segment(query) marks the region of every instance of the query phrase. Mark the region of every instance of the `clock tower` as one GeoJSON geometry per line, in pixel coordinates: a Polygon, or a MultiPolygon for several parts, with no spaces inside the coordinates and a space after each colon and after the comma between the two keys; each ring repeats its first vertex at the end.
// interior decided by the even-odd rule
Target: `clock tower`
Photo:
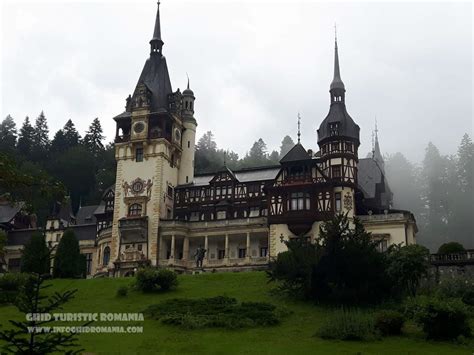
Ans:
{"type": "Polygon", "coordinates": [[[173,92],[166,61],[162,51],[164,42],[161,37],[159,2],[153,35],[150,41],[150,56],[146,61],[133,93],[126,100],[125,111],[114,118],[116,122],[115,157],[117,161],[115,192],[115,204],[111,237],[98,238],[99,252],[111,254],[107,264],[102,266],[105,272],[119,276],[130,274],[137,268],[147,264],[156,265],[158,253],[158,230],[160,219],[172,219],[174,199],[174,188],[179,183],[191,182],[193,178],[194,150],[196,123],[194,116],[194,93],[188,87],[183,94],[178,90],[173,92]]]}

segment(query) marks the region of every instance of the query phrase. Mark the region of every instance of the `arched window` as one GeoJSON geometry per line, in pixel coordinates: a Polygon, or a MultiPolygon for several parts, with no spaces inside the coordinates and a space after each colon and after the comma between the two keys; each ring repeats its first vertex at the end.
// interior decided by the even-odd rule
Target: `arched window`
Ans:
{"type": "Polygon", "coordinates": [[[110,258],[110,249],[108,246],[104,248],[103,257],[103,264],[104,266],[108,265],[110,258]]]}
{"type": "Polygon", "coordinates": [[[141,216],[142,208],[141,204],[135,203],[129,206],[128,215],[131,216],[141,216]]]}

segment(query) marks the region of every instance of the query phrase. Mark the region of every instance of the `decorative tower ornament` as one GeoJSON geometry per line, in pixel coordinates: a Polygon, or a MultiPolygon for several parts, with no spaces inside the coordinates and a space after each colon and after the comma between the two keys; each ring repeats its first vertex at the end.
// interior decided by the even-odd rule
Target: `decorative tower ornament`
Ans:
{"type": "Polygon", "coordinates": [[[298,139],[298,144],[300,144],[300,135],[301,137],[300,128],[300,121],[301,119],[299,111],[298,113],[298,119],[297,123],[298,127],[297,135],[298,139]]]}

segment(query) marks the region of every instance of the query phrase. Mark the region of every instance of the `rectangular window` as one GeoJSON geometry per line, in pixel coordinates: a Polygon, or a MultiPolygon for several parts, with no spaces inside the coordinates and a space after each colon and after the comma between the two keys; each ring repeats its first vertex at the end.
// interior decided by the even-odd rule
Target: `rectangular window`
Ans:
{"type": "Polygon", "coordinates": [[[388,241],[385,239],[381,239],[380,241],[379,239],[377,246],[377,250],[380,252],[385,252],[387,249],[388,245],[388,241]]]}
{"type": "Polygon", "coordinates": [[[249,217],[258,217],[260,214],[260,208],[258,207],[252,207],[250,208],[249,217]]]}
{"type": "Polygon", "coordinates": [[[142,147],[138,147],[135,149],[136,161],[137,162],[142,162],[143,160],[143,149],[142,147]]]}
{"type": "Polygon", "coordinates": [[[189,221],[190,220],[191,221],[199,221],[199,214],[200,216],[199,212],[191,212],[190,217],[189,221]]]}
{"type": "Polygon", "coordinates": [[[188,141],[187,144],[188,148],[190,148],[190,141],[188,141]]]}
{"type": "Polygon", "coordinates": [[[267,257],[268,253],[268,248],[266,247],[261,247],[260,250],[260,257],[267,257]]]}
{"type": "Polygon", "coordinates": [[[217,214],[217,219],[220,220],[225,219],[226,217],[226,211],[218,211],[217,214]]]}
{"type": "Polygon", "coordinates": [[[337,192],[339,193],[335,193],[335,208],[337,212],[341,211],[341,193],[337,192]]]}
{"type": "Polygon", "coordinates": [[[335,178],[340,178],[341,176],[341,166],[339,165],[335,165],[337,166],[332,166],[332,177],[335,178]]]}
{"type": "Polygon", "coordinates": [[[239,248],[238,251],[238,257],[241,258],[245,258],[246,256],[246,248],[239,248]]]}
{"type": "Polygon", "coordinates": [[[170,199],[173,199],[173,187],[169,185],[168,184],[167,190],[167,194],[170,199]]]}
{"type": "Polygon", "coordinates": [[[310,201],[309,194],[307,193],[299,192],[297,193],[291,193],[290,198],[290,202],[289,204],[290,210],[296,211],[297,210],[309,210],[310,208],[310,201]]]}
{"type": "Polygon", "coordinates": [[[225,257],[225,251],[224,249],[220,249],[219,251],[218,249],[218,259],[224,259],[225,257]]]}

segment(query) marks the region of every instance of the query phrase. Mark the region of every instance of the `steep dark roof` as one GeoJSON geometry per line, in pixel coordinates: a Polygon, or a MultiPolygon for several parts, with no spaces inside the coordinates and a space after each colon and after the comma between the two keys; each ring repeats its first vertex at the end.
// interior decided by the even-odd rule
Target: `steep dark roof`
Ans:
{"type": "MultiPolygon", "coordinates": [[[[281,168],[278,164],[278,166],[272,166],[252,168],[248,168],[240,170],[232,171],[237,180],[240,182],[263,181],[275,179],[281,168]]],[[[197,174],[195,175],[193,183],[185,184],[178,186],[204,186],[209,185],[210,181],[215,177],[216,173],[210,173],[208,174],[197,174]]]]}
{"type": "Polygon", "coordinates": [[[280,161],[280,163],[284,163],[303,160],[306,160],[310,158],[308,153],[303,146],[299,143],[297,143],[280,161]]]}
{"type": "Polygon", "coordinates": [[[78,225],[71,227],[78,241],[85,240],[95,240],[96,236],[96,224],[85,224],[81,225],[78,225]]]}
{"type": "MultiPolygon", "coordinates": [[[[172,94],[172,88],[165,57],[158,54],[153,54],[147,59],[137,84],[137,86],[141,83],[145,84],[147,88],[151,91],[150,103],[152,112],[156,112],[168,109],[168,94],[172,94]]],[[[135,92],[131,102],[133,102],[137,93],[135,92]]]]}
{"type": "Polygon", "coordinates": [[[38,229],[21,229],[17,230],[13,230],[8,232],[7,239],[7,245],[10,246],[21,246],[27,244],[31,238],[34,232],[38,231],[42,232],[42,230],[38,229]]]}
{"type": "Polygon", "coordinates": [[[354,139],[359,140],[359,134],[360,128],[353,120],[347,111],[344,102],[332,102],[330,108],[329,113],[323,121],[317,131],[318,135],[318,143],[325,139],[330,137],[330,123],[338,123],[338,136],[351,138],[354,139]]]}
{"type": "Polygon", "coordinates": [[[14,203],[12,204],[8,202],[1,202],[0,205],[0,223],[6,223],[10,222],[21,209],[24,204],[25,203],[14,203]]]}
{"type": "Polygon", "coordinates": [[[78,225],[91,224],[95,224],[96,222],[96,218],[94,215],[94,213],[98,207],[98,205],[93,205],[89,206],[82,206],[78,211],[76,217],[76,224],[78,225]]]}
{"type": "Polygon", "coordinates": [[[392,197],[392,193],[384,174],[383,170],[375,160],[371,158],[365,158],[363,159],[359,159],[358,168],[358,184],[363,193],[365,198],[372,200],[380,207],[389,207],[392,197]]]}

